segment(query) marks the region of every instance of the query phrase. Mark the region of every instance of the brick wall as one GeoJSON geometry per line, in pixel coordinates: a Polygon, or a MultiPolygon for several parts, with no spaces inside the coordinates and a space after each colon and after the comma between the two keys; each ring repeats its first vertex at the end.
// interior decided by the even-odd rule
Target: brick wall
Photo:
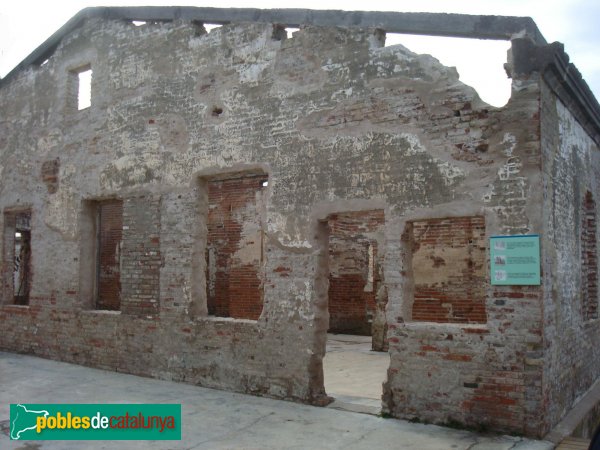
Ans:
{"type": "Polygon", "coordinates": [[[97,202],[98,224],[98,267],[97,272],[98,282],[96,305],[96,309],[120,310],[121,306],[121,252],[123,225],[123,200],[106,200],[97,202]]]}
{"type": "Polygon", "coordinates": [[[14,248],[14,238],[16,221],[16,217],[14,213],[5,213],[3,219],[3,245],[2,278],[2,290],[3,296],[2,300],[4,304],[10,304],[14,302],[14,248]]]}
{"type": "MultiPolygon", "coordinates": [[[[277,397],[311,401],[323,394],[322,365],[328,325],[327,248],[315,223],[338,210],[386,209],[385,241],[374,249],[385,276],[390,362],[384,410],[395,417],[462,424],[536,435],[558,420],[599,374],[597,321],[581,321],[580,240],[582,191],[599,192],[599,154],[572,120],[561,131],[557,120],[540,130],[539,79],[535,74],[516,81],[511,100],[503,109],[483,104],[472,89],[461,84],[454,69],[443,67],[430,56],[416,55],[400,46],[379,47],[374,30],[304,27],[290,39],[276,40],[270,24],[228,24],[204,34],[186,20],[136,27],[128,23],[95,18],[67,35],[45,65],[21,72],[0,88],[0,175],[0,207],[4,210],[32,204],[33,279],[29,306],[3,305],[0,309],[0,348],[106,368],[277,397]],[[485,287],[486,323],[449,323],[412,320],[412,261],[416,257],[401,238],[407,222],[459,215],[484,217],[487,234],[539,233],[542,237],[543,287],[485,287]],[[82,201],[114,197],[124,198],[122,239],[121,314],[88,310],[89,284],[86,239],[77,226],[82,201]],[[233,216],[222,204],[214,209],[233,232],[219,239],[227,256],[219,266],[215,247],[205,284],[208,202],[198,177],[251,167],[269,168],[268,205],[265,209],[264,280],[258,264],[256,205],[264,201],[256,184],[233,216]],[[229,301],[247,294],[257,301],[259,280],[264,309],[257,322],[206,316],[206,291],[214,315],[217,270],[226,294],[220,307],[233,316],[229,301]],[[79,112],[67,103],[70,70],[95,61],[91,107],[79,112]],[[250,277],[231,296],[227,261],[250,277]],[[60,157],[60,183],[40,177],[44,162],[60,157]],[[540,134],[566,144],[545,143],[543,162],[540,156],[540,134]]],[[[466,311],[456,317],[437,297],[439,317],[448,322],[472,319],[466,311]]],[[[419,268],[432,269],[437,278],[445,267],[439,260],[428,258],[419,268]]],[[[435,247],[428,248],[437,256],[437,250],[466,252],[464,245],[435,247]]]]}
{"type": "Polygon", "coordinates": [[[53,194],[57,191],[59,183],[60,159],[56,157],[56,159],[45,161],[43,162],[41,170],[41,178],[43,182],[46,186],[49,194],[53,194]]]}
{"type": "Polygon", "coordinates": [[[0,306],[0,321],[2,325],[2,350],[30,354],[103,369],[188,383],[221,389],[304,401],[320,400],[317,393],[310,390],[305,377],[305,367],[309,357],[302,354],[302,345],[298,340],[286,342],[285,353],[278,356],[268,350],[280,346],[281,336],[266,332],[254,322],[204,318],[192,321],[184,317],[164,319],[113,313],[105,311],[84,311],[71,308],[41,307],[37,304],[27,308],[10,305],[0,306]],[[284,365],[280,365],[288,352],[296,356],[284,365]]]}
{"type": "Polygon", "coordinates": [[[160,275],[161,260],[160,237],[161,222],[160,218],[161,196],[148,194],[126,198],[123,203],[123,236],[121,262],[122,268],[121,277],[122,293],[121,312],[138,315],[148,315],[157,314],[159,309],[160,275]]]}
{"type": "Polygon", "coordinates": [[[376,295],[381,282],[379,266],[381,262],[378,256],[377,237],[383,238],[384,213],[381,209],[371,211],[349,212],[334,214],[328,217],[329,240],[329,289],[328,293],[329,327],[330,332],[371,335],[371,327],[376,310],[376,295]]]}
{"type": "MultiPolygon", "coordinates": [[[[544,342],[542,334],[542,288],[538,286],[490,287],[486,277],[481,280],[484,291],[481,299],[486,319],[457,317],[436,298],[439,321],[416,321],[413,314],[415,278],[426,275],[431,280],[449,280],[463,271],[469,276],[468,260],[472,258],[463,244],[468,241],[463,232],[456,235],[463,243],[454,250],[450,244],[439,248],[429,242],[429,253],[416,249],[424,261],[416,266],[413,244],[409,240],[411,223],[422,221],[424,212],[428,217],[474,217],[473,232],[482,238],[482,248],[488,246],[484,235],[537,233],[541,228],[538,212],[542,194],[535,188],[540,181],[539,89],[536,79],[523,81],[522,89],[511,97],[510,107],[520,111],[515,116],[467,102],[459,95],[449,101],[456,114],[436,117],[428,134],[441,142],[451,142],[458,149],[452,158],[485,167],[499,165],[495,170],[483,169],[484,173],[493,174],[492,182],[485,174],[475,183],[486,187],[481,190],[468,188],[467,201],[452,201],[441,207],[432,206],[436,201],[427,196],[427,205],[406,210],[400,226],[394,227],[394,217],[389,220],[391,230],[386,233],[386,260],[390,265],[385,273],[390,299],[387,310],[391,363],[384,389],[384,410],[395,416],[437,423],[456,423],[539,436],[543,433],[544,418],[540,413],[546,406],[542,397],[543,355],[544,342]],[[499,123],[505,131],[493,141],[484,138],[499,123]],[[438,258],[449,259],[452,252],[456,252],[458,263],[452,267],[444,266],[438,258]],[[472,136],[483,138],[479,141],[464,142],[475,129],[483,131],[472,136]],[[484,217],[485,229],[477,230],[479,220],[484,217]]],[[[482,265],[483,274],[488,274],[484,257],[482,265]]]]}
{"type": "Polygon", "coordinates": [[[409,226],[409,238],[412,249],[412,260],[414,287],[414,299],[411,318],[416,321],[444,322],[449,323],[486,323],[485,303],[486,267],[486,251],[485,224],[483,216],[414,221],[409,226]]]}
{"type": "Polygon", "coordinates": [[[475,427],[492,427],[498,430],[517,430],[525,434],[538,434],[543,419],[540,415],[542,365],[541,289],[537,286],[489,286],[487,279],[486,237],[485,232],[488,217],[474,216],[407,221],[399,246],[404,258],[400,271],[406,278],[403,292],[409,297],[413,291],[416,299],[403,310],[388,310],[390,351],[392,359],[384,392],[384,407],[402,417],[442,423],[458,422],[475,427]],[[418,320],[419,295],[424,293],[429,309],[421,308],[422,320],[418,320]],[[402,313],[409,317],[412,311],[412,320],[405,320],[402,313]],[[461,281],[471,286],[461,288],[461,281]]]}
{"type": "Polygon", "coordinates": [[[194,317],[206,315],[205,255],[206,243],[207,195],[206,186],[201,187],[197,186],[187,191],[167,193],[161,196],[160,229],[160,248],[162,263],[159,271],[160,275],[160,291],[159,296],[161,317],[179,316],[183,306],[194,317]]]}
{"type": "Polygon", "coordinates": [[[544,420],[546,429],[557,423],[596,381],[600,375],[600,346],[590,344],[600,341],[600,321],[587,316],[591,312],[585,306],[599,298],[588,295],[588,289],[594,290],[594,274],[586,266],[592,267],[594,240],[597,251],[598,230],[596,225],[595,239],[592,231],[595,226],[593,201],[597,205],[597,199],[588,197],[588,192],[594,194],[600,191],[600,154],[598,148],[567,108],[550,90],[546,85],[542,84],[542,113],[541,117],[542,147],[544,152],[543,207],[544,228],[541,234],[542,259],[542,271],[544,279],[544,325],[543,396],[547,408],[544,420]]]}
{"type": "Polygon", "coordinates": [[[250,319],[255,320],[259,318],[263,307],[262,269],[264,254],[264,234],[261,216],[261,203],[263,184],[268,179],[267,175],[250,175],[224,179],[212,179],[208,183],[207,291],[207,304],[209,313],[218,316],[250,319]]]}
{"type": "Polygon", "coordinates": [[[582,264],[582,303],[584,320],[589,320],[598,318],[598,277],[597,250],[596,205],[591,192],[587,191],[584,198],[582,214],[581,246],[582,264]]]}

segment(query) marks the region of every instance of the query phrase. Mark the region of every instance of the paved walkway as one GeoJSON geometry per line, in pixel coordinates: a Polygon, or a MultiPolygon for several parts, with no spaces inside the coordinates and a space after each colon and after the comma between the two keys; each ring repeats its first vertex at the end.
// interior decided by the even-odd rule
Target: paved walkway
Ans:
{"type": "Polygon", "coordinates": [[[553,448],[550,443],[505,436],[487,436],[430,425],[414,424],[399,420],[381,418],[370,415],[317,407],[202,388],[185,384],[144,378],[89,368],[32,357],[0,352],[0,449],[18,450],[87,449],[162,449],[342,449],[346,450],[361,449],[468,450],[540,450],[553,448]],[[182,441],[9,441],[8,434],[9,403],[56,403],[182,403],[182,441]]]}
{"type": "Polygon", "coordinates": [[[337,334],[328,334],[326,355],[323,361],[324,369],[324,383],[327,394],[335,399],[335,403],[331,406],[346,410],[364,412],[378,415],[381,411],[382,383],[387,379],[387,372],[390,362],[389,354],[385,352],[375,352],[371,350],[371,337],[337,334]]]}

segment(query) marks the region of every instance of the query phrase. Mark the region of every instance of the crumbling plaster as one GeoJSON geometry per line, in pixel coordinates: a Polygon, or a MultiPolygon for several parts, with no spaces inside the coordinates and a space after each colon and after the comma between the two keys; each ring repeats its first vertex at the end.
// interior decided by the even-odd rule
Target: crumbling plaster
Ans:
{"type": "Polygon", "coordinates": [[[384,47],[382,30],[307,26],[283,40],[280,27],[262,23],[228,24],[206,33],[200,25],[182,20],[152,23],[137,28],[126,21],[92,18],[63,39],[45,65],[27,68],[4,83],[0,90],[0,150],[1,154],[0,209],[31,204],[34,276],[29,307],[1,306],[0,348],[128,372],[313,403],[326,403],[322,367],[328,323],[327,300],[327,237],[323,222],[333,212],[384,209],[385,223],[383,270],[388,296],[387,318],[391,363],[384,389],[384,411],[393,415],[437,422],[458,421],[467,425],[489,425],[495,429],[539,435],[562,414],[540,415],[550,394],[541,386],[542,312],[541,288],[486,288],[487,324],[437,324],[412,322],[410,253],[402,239],[408,220],[483,215],[486,235],[543,232],[547,210],[543,196],[540,145],[540,76],[514,77],[511,101],[501,109],[484,104],[473,89],[461,83],[455,69],[442,66],[434,57],[414,54],[402,46],[384,47]],[[206,187],[202,177],[259,168],[270,176],[266,194],[266,255],[264,271],[264,308],[258,322],[206,316],[206,187]],[[86,200],[127,197],[126,214],[150,213],[160,246],[157,312],[145,315],[90,311],[90,291],[82,277],[84,237],[86,200]],[[78,112],[68,107],[68,72],[92,63],[92,107],[78,112]],[[49,194],[39,175],[44,161],[60,157],[58,192],[49,194]],[[485,386],[511,385],[510,393],[477,392],[485,386]],[[502,397],[507,413],[500,414],[494,406],[502,397]]]}
{"type": "Polygon", "coordinates": [[[597,343],[600,338],[599,319],[585,320],[583,315],[582,260],[581,228],[584,198],[588,190],[597,199],[600,192],[600,155],[598,147],[561,101],[544,85],[541,97],[542,115],[543,183],[544,201],[543,206],[544,228],[542,245],[545,249],[542,268],[545,274],[544,281],[544,366],[545,376],[544,401],[548,409],[548,421],[554,423],[566,413],[579,400],[598,378],[600,356],[597,343]]]}

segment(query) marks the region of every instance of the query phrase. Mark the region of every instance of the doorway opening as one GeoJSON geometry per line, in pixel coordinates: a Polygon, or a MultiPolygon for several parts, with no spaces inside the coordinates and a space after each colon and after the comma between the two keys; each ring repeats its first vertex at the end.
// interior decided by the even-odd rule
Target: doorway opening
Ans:
{"type": "Polygon", "coordinates": [[[327,337],[326,354],[323,361],[325,391],[336,400],[330,406],[364,412],[379,413],[381,407],[382,383],[386,380],[389,363],[385,310],[387,303],[387,295],[383,278],[384,210],[370,210],[338,213],[329,215],[325,223],[328,235],[327,252],[329,272],[328,306],[329,326],[327,337]]]}

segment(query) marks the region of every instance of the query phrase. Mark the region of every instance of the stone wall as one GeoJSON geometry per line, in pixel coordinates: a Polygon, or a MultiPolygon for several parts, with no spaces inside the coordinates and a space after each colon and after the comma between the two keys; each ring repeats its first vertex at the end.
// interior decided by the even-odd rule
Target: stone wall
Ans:
{"type": "MultiPolygon", "coordinates": [[[[3,304],[0,308],[0,348],[115,370],[312,403],[325,402],[322,365],[329,319],[328,300],[330,265],[326,222],[331,215],[381,210],[385,216],[384,239],[377,246],[386,310],[391,363],[384,389],[384,410],[393,416],[539,435],[551,419],[542,415],[556,389],[544,389],[540,380],[556,366],[544,360],[543,322],[551,325],[540,287],[490,287],[476,294],[488,319],[484,324],[480,313],[462,323],[424,322],[414,313],[413,250],[406,238],[409,225],[428,220],[477,220],[477,245],[493,234],[542,233],[539,78],[514,79],[512,99],[503,109],[483,104],[472,89],[459,82],[457,73],[429,56],[416,55],[401,46],[384,47],[382,30],[305,27],[286,39],[280,27],[264,24],[230,24],[206,33],[200,24],[181,21],[149,23],[139,27],[127,22],[92,19],[64,38],[46,64],[24,70],[0,88],[0,209],[31,208],[32,282],[28,306],[10,305],[10,287],[3,283],[3,304]],[[240,318],[213,316],[206,298],[211,286],[206,254],[211,240],[211,182],[242,173],[267,174],[268,183],[253,200],[261,218],[261,267],[262,311],[240,318]],[[123,200],[120,311],[96,311],[93,204],[109,199],[123,200]],[[77,110],[74,83],[77,72],[92,67],[91,107],[77,110]]],[[[236,254],[259,230],[254,219],[234,245],[236,254]]],[[[2,271],[9,274],[12,261],[3,255],[2,271]]],[[[478,277],[483,276],[480,254],[476,262],[478,277]]]]}
{"type": "Polygon", "coordinates": [[[544,274],[544,403],[547,408],[546,426],[550,426],[563,417],[600,376],[600,323],[593,307],[598,305],[597,279],[598,275],[597,254],[598,231],[594,219],[597,214],[598,196],[600,192],[600,154],[597,147],[566,107],[545,85],[541,96],[542,116],[541,127],[542,137],[544,189],[544,231],[542,241],[544,256],[542,269],[544,274]],[[589,235],[595,232],[595,240],[589,235]]]}
{"type": "MultiPolygon", "coordinates": [[[[387,309],[391,362],[384,390],[384,410],[396,416],[441,423],[458,423],[478,428],[490,428],[541,436],[543,420],[539,413],[543,406],[541,397],[542,357],[542,289],[537,286],[491,286],[486,273],[485,304],[486,322],[481,324],[422,322],[414,318],[415,285],[413,259],[414,243],[410,231],[411,223],[444,219],[465,217],[474,223],[482,217],[486,241],[489,236],[503,234],[535,234],[541,231],[540,215],[541,197],[539,168],[541,161],[539,137],[539,85],[534,78],[513,80],[513,97],[501,112],[499,122],[495,122],[497,111],[485,108],[488,112],[467,110],[456,116],[442,118],[441,122],[474,131],[484,129],[487,140],[477,143],[487,149],[477,159],[457,151],[452,156],[457,160],[464,158],[490,176],[478,184],[473,178],[466,182],[471,189],[461,201],[421,207],[388,221],[386,258],[398,264],[398,271],[389,270],[384,273],[390,298],[387,309]]],[[[456,134],[452,129],[443,134],[450,139],[456,134]]],[[[429,261],[429,270],[434,270],[435,258],[429,261]]],[[[455,148],[463,151],[464,145],[454,144],[455,148]]],[[[464,264],[464,258],[450,264],[464,264]]],[[[487,251],[486,267],[490,257],[487,251]]],[[[422,266],[417,271],[428,270],[422,266]]]]}

